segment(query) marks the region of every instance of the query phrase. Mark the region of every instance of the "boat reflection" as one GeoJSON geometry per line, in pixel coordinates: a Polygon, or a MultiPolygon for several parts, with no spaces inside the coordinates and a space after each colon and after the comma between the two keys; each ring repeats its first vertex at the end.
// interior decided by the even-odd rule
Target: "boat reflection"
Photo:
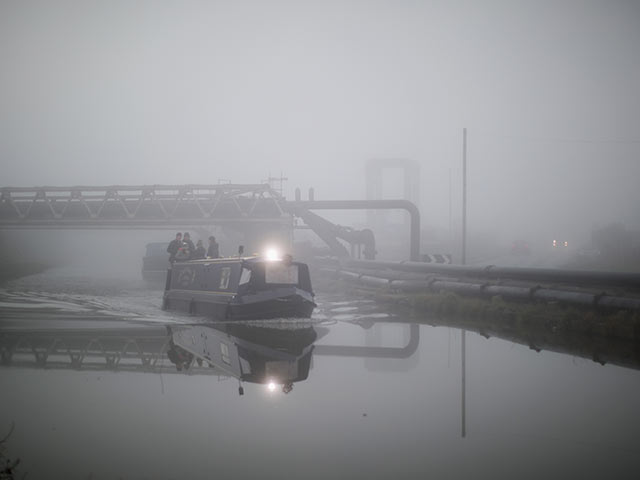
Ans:
{"type": "Polygon", "coordinates": [[[169,360],[176,365],[178,371],[187,370],[193,365],[207,365],[240,381],[239,394],[244,394],[242,382],[265,384],[274,390],[276,385],[280,385],[284,393],[289,393],[293,388],[293,384],[308,378],[314,342],[318,336],[312,325],[270,324],[258,325],[221,324],[214,326],[198,325],[174,331],[170,329],[171,336],[167,353],[169,360]]]}

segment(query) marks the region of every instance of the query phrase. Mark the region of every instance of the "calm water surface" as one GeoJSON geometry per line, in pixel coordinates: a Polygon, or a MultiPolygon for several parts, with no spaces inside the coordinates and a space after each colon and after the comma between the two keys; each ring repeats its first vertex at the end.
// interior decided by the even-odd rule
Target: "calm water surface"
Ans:
{"type": "MultiPolygon", "coordinates": [[[[238,331],[217,333],[243,342],[250,337],[250,349],[274,349],[274,344],[259,346],[263,329],[280,330],[286,338],[298,331],[315,333],[310,363],[296,362],[296,373],[303,378],[286,394],[277,386],[243,382],[244,395],[239,396],[239,380],[228,373],[196,366],[180,373],[164,355],[152,372],[145,372],[137,358],[115,371],[101,359],[75,370],[64,355],[39,366],[27,352],[0,368],[0,437],[15,422],[5,453],[11,458],[19,457],[29,478],[162,478],[511,478],[636,478],[640,450],[640,372],[558,353],[535,351],[521,345],[465,332],[464,376],[461,330],[411,323],[366,300],[318,294],[319,307],[310,322],[249,323],[238,331]]],[[[62,338],[70,332],[87,340],[90,330],[118,332],[121,338],[153,335],[160,346],[167,324],[179,329],[195,319],[159,311],[161,291],[135,281],[93,280],[76,271],[61,269],[15,281],[0,291],[0,331],[5,338],[21,334],[36,336],[55,329],[62,338]]]]}

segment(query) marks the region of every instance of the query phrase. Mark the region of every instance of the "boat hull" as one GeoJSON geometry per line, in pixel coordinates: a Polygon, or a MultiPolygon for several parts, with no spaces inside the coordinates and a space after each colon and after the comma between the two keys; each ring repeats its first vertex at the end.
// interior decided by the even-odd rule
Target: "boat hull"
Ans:
{"type": "Polygon", "coordinates": [[[252,257],[250,258],[208,259],[175,263],[167,273],[163,303],[163,309],[224,320],[229,319],[245,320],[283,318],[309,318],[315,306],[309,275],[308,268],[305,264],[298,262],[283,263],[278,261],[268,262],[252,257]]]}
{"type": "Polygon", "coordinates": [[[174,290],[165,294],[163,304],[163,310],[175,311],[222,320],[246,320],[284,318],[310,318],[316,304],[312,301],[311,296],[302,292],[289,292],[279,295],[262,295],[258,298],[251,298],[256,296],[225,297],[220,295],[197,292],[178,292],[174,290]]]}
{"type": "Polygon", "coordinates": [[[263,319],[286,318],[310,318],[316,304],[299,296],[289,296],[291,297],[278,298],[261,302],[246,304],[231,304],[227,313],[227,318],[240,320],[263,319]]]}
{"type": "Polygon", "coordinates": [[[229,303],[223,299],[218,300],[206,299],[199,299],[193,296],[191,298],[180,295],[173,294],[169,295],[165,294],[163,301],[163,310],[187,313],[193,315],[210,317],[216,319],[226,319],[229,307],[229,303]]]}

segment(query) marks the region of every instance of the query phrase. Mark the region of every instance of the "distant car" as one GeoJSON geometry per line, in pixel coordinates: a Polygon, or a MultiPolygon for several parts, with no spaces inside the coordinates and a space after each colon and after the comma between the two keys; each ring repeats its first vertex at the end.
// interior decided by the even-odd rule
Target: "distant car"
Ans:
{"type": "Polygon", "coordinates": [[[555,248],[568,248],[569,246],[569,242],[566,240],[558,240],[554,239],[553,241],[552,239],[552,247],[555,248]]]}
{"type": "Polygon", "coordinates": [[[515,255],[529,255],[531,252],[529,245],[526,241],[522,240],[517,240],[513,242],[511,249],[511,253],[515,255]]]}

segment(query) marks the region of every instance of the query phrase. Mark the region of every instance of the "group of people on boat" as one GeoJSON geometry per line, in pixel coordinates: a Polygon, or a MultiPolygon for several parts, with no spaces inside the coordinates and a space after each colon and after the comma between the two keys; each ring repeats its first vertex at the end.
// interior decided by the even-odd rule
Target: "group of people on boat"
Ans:
{"type": "Polygon", "coordinates": [[[207,249],[205,250],[202,240],[198,240],[195,246],[188,232],[183,233],[177,232],[174,240],[169,243],[167,250],[170,256],[168,260],[172,263],[176,261],[182,261],[209,258],[220,258],[219,246],[214,236],[208,236],[209,244],[207,249]]]}

